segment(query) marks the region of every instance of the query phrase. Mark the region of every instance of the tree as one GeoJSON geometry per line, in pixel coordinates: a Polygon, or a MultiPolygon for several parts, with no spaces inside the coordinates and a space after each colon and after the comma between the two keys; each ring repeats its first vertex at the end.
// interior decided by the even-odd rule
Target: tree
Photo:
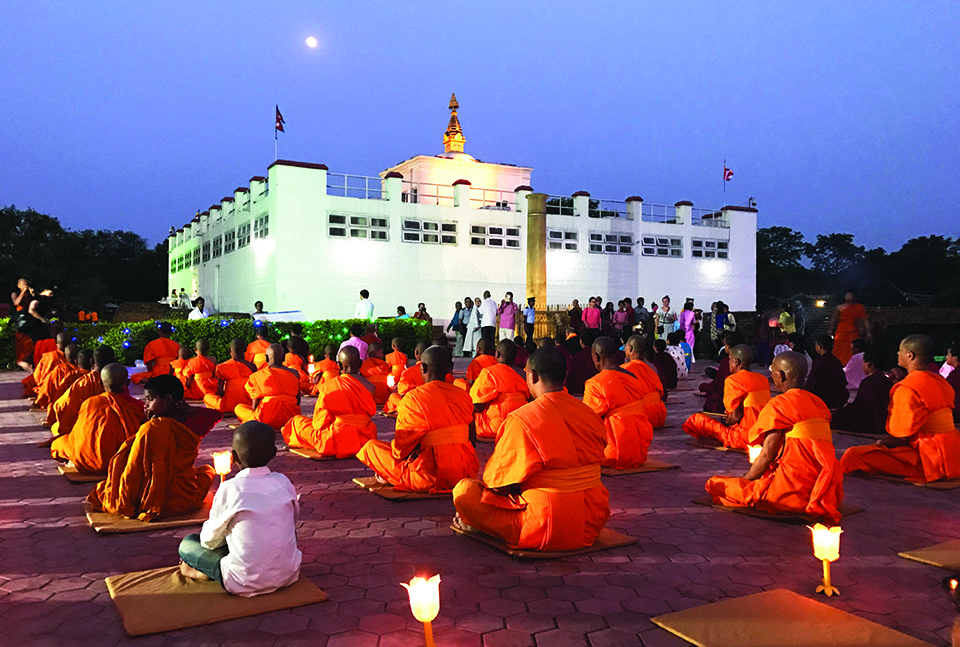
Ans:
{"type": "Polygon", "coordinates": [[[816,243],[806,245],[805,255],[810,259],[813,269],[823,274],[836,276],[856,265],[863,260],[865,249],[853,243],[853,234],[838,233],[827,235],[818,234],[816,243]]]}
{"type": "Polygon", "coordinates": [[[801,259],[806,251],[807,245],[803,239],[803,234],[786,227],[776,226],[772,227],[759,229],[756,236],[758,268],[761,265],[787,269],[801,268],[801,259]]]}

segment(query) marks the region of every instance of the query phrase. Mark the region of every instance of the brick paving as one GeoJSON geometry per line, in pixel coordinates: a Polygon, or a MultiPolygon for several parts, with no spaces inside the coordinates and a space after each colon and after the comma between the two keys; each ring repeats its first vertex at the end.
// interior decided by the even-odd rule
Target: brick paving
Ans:
{"type": "MultiPolygon", "coordinates": [[[[288,645],[378,647],[423,645],[422,628],[410,615],[405,590],[397,584],[417,574],[441,573],[441,612],[434,624],[437,645],[501,647],[627,646],[665,647],[688,644],[650,623],[650,616],[783,587],[938,645],[947,645],[955,613],[939,584],[948,572],[900,559],[896,552],[960,538],[958,494],[849,477],[844,484],[848,502],[866,506],[866,512],[844,520],[840,561],[833,565],[833,583],[842,591],[839,599],[812,595],[822,573],[805,527],[756,519],[691,504],[710,475],[743,473],[745,455],[692,448],[678,425],[703,403],[691,390],[698,380],[686,381],[668,403],[668,427],[656,433],[650,456],[681,465],[681,470],[604,479],[613,509],[608,526],[641,539],[638,545],[579,557],[541,562],[517,561],[448,530],[454,509],[450,500],[391,502],[356,488],[350,479],[370,472],[356,460],[313,462],[282,451],[270,467],[287,474],[302,496],[298,534],[304,573],[331,596],[326,603],[136,639],[128,639],[104,585],[104,576],[177,564],[178,539],[197,528],[99,536],[86,525],[81,502],[91,486],[71,484],[58,474],[53,461],[34,445],[49,436],[19,395],[21,372],[0,373],[0,645],[288,645]]],[[[210,452],[229,447],[230,431],[222,422],[204,440],[199,461],[210,463],[210,452]]],[[[393,420],[378,417],[381,438],[391,437],[393,420]]],[[[837,435],[838,452],[858,439],[837,435]]],[[[493,447],[481,444],[478,450],[484,461],[493,447]]],[[[313,399],[304,400],[304,412],[312,412],[313,399]]]]}

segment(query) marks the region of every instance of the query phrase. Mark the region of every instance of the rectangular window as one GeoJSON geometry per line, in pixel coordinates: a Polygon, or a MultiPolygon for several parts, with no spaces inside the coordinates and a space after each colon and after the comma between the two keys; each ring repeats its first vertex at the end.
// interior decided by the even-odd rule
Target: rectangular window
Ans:
{"type": "Polygon", "coordinates": [[[217,258],[221,256],[222,252],[222,237],[219,236],[213,239],[212,246],[212,258],[217,258]]]}
{"type": "Polygon", "coordinates": [[[388,220],[384,218],[370,218],[370,226],[376,228],[380,228],[384,229],[388,228],[388,220]]]}
{"type": "Polygon", "coordinates": [[[568,230],[548,230],[547,234],[548,242],[547,250],[557,250],[577,252],[579,248],[578,240],[580,234],[576,231],[568,230]]]}
{"type": "Polygon", "coordinates": [[[330,214],[328,217],[328,222],[331,224],[346,224],[346,216],[334,214],[330,214]]]}
{"type": "Polygon", "coordinates": [[[385,230],[371,229],[369,233],[369,238],[373,240],[388,241],[388,232],[385,230]]]}
{"type": "Polygon", "coordinates": [[[191,252],[187,252],[184,256],[184,269],[189,269],[192,265],[192,254],[191,252]]]}
{"type": "Polygon", "coordinates": [[[346,238],[357,240],[372,240],[385,241],[389,240],[389,219],[362,215],[331,214],[328,217],[328,233],[329,237],[346,238]]]}
{"type": "Polygon", "coordinates": [[[366,217],[356,216],[350,216],[350,222],[351,226],[368,227],[368,220],[366,217]]]}
{"type": "Polygon", "coordinates": [[[226,254],[233,252],[236,248],[236,230],[230,230],[223,235],[223,253],[226,254]]]}
{"type": "Polygon", "coordinates": [[[237,240],[237,249],[243,248],[249,245],[251,241],[251,223],[246,223],[237,227],[237,232],[236,236],[237,240]]]}
{"type": "Polygon", "coordinates": [[[404,220],[402,227],[404,230],[417,231],[421,230],[421,223],[416,220],[404,220]]]}
{"type": "Polygon", "coordinates": [[[439,223],[435,222],[422,222],[422,227],[423,231],[439,231],[439,223]]]}
{"type": "Polygon", "coordinates": [[[403,231],[403,241],[407,242],[420,243],[420,233],[413,231],[403,231]]]}
{"type": "Polygon", "coordinates": [[[261,239],[267,237],[269,234],[269,214],[265,214],[255,220],[254,225],[254,239],[261,239]]]}
{"type": "Polygon", "coordinates": [[[175,259],[171,259],[170,264],[170,272],[171,274],[175,274],[178,270],[177,269],[177,259],[173,258],[175,259]]]}
{"type": "Polygon", "coordinates": [[[683,256],[683,251],[682,238],[676,237],[666,237],[642,236],[641,241],[641,254],[645,256],[652,256],[672,258],[679,258],[683,256]]]}
{"type": "Polygon", "coordinates": [[[422,242],[424,243],[439,244],[440,240],[438,234],[428,233],[422,233],[422,242]]]}
{"type": "Polygon", "coordinates": [[[182,255],[178,257],[177,262],[177,270],[178,272],[183,270],[184,268],[184,258],[182,255]]]}
{"type": "Polygon", "coordinates": [[[691,255],[695,258],[710,258],[729,259],[729,242],[715,239],[691,239],[691,255]]]}
{"type": "Polygon", "coordinates": [[[201,253],[201,247],[196,247],[193,252],[193,266],[197,266],[200,265],[201,253]]]}
{"type": "Polygon", "coordinates": [[[328,230],[329,236],[334,237],[346,237],[347,231],[345,227],[337,227],[331,226],[328,230]]]}
{"type": "Polygon", "coordinates": [[[407,219],[403,221],[403,242],[432,244],[457,245],[457,224],[450,222],[426,221],[407,219]]]}
{"type": "Polygon", "coordinates": [[[367,229],[350,229],[350,237],[355,239],[360,238],[367,238],[367,229]]]}
{"type": "Polygon", "coordinates": [[[590,245],[589,250],[592,253],[597,253],[627,255],[633,255],[633,238],[632,234],[589,232],[590,245]]]}
{"type": "Polygon", "coordinates": [[[207,242],[203,244],[202,251],[202,262],[205,263],[209,261],[211,256],[211,242],[207,242]]]}
{"type": "Polygon", "coordinates": [[[471,235],[471,245],[478,246],[484,246],[500,248],[521,249],[520,232],[520,228],[512,227],[477,225],[471,225],[470,229],[471,235]]]}

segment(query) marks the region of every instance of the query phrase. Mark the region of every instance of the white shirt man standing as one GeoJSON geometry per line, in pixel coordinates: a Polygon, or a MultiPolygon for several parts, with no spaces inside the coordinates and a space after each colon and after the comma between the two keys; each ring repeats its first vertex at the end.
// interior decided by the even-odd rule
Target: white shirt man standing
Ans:
{"type": "Polygon", "coordinates": [[[490,291],[484,291],[483,296],[483,300],[479,308],[481,320],[481,338],[488,339],[491,344],[495,344],[495,332],[497,321],[497,315],[498,305],[491,297],[490,291]]]}
{"type": "Polygon", "coordinates": [[[369,293],[365,288],[359,292],[361,298],[356,307],[354,317],[359,319],[370,320],[374,320],[374,304],[369,299],[369,293]]]}

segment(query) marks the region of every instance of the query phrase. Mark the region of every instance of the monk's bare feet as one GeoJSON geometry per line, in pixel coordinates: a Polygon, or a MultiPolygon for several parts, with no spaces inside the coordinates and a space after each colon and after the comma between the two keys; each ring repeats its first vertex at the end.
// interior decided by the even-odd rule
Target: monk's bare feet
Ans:
{"type": "Polygon", "coordinates": [[[388,486],[392,486],[390,482],[382,477],[378,474],[375,474],[374,478],[375,478],[377,483],[381,485],[388,486]]]}
{"type": "Polygon", "coordinates": [[[200,581],[208,581],[212,579],[203,573],[191,567],[183,561],[181,561],[179,566],[181,575],[187,578],[194,579],[200,581]]]}
{"type": "Polygon", "coordinates": [[[452,524],[454,527],[466,532],[481,534],[477,529],[463,522],[459,515],[459,513],[455,513],[455,516],[453,517],[452,524]]]}
{"type": "Polygon", "coordinates": [[[52,444],[56,437],[57,436],[53,436],[48,439],[37,444],[38,449],[39,448],[49,448],[52,444]]]}

